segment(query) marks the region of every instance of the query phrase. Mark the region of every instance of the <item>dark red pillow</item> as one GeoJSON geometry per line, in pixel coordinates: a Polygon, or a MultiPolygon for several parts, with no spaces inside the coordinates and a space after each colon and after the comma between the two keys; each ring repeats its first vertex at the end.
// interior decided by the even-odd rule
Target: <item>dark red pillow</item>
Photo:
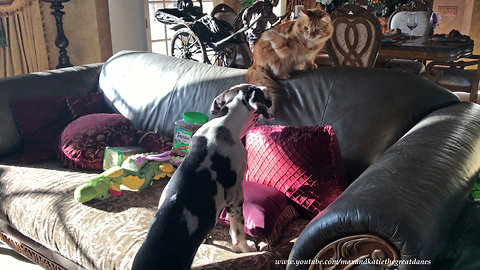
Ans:
{"type": "Polygon", "coordinates": [[[65,128],[60,137],[59,142],[59,158],[63,161],[65,166],[77,169],[83,169],[102,170],[104,151],[107,146],[117,147],[122,146],[129,146],[133,144],[135,140],[135,130],[130,120],[124,117],[120,114],[112,114],[101,113],[97,114],[91,114],[83,116],[73,121],[65,128]]]}
{"type": "Polygon", "coordinates": [[[276,125],[278,126],[256,126],[249,131],[246,137],[246,148],[248,153],[247,170],[244,180],[262,184],[273,187],[283,193],[300,207],[301,211],[311,219],[338,197],[347,186],[338,143],[335,135],[330,126],[320,127],[291,127],[276,125]]]}
{"type": "Polygon", "coordinates": [[[162,153],[168,151],[172,149],[173,142],[173,138],[168,138],[159,134],[155,132],[137,131],[136,137],[137,136],[138,137],[137,144],[147,151],[148,152],[153,152],[162,153]]]}
{"type": "Polygon", "coordinates": [[[105,107],[103,96],[101,92],[96,92],[84,96],[78,97],[66,97],[66,102],[72,116],[72,119],[76,119],[82,116],[89,114],[98,113],[102,113],[106,112],[105,107]]]}
{"type": "Polygon", "coordinates": [[[62,130],[70,121],[70,114],[66,105],[66,101],[65,97],[43,97],[41,98],[22,99],[9,101],[11,108],[23,141],[23,163],[29,163],[41,160],[56,158],[56,147],[58,137],[62,130]]]}
{"type": "MultiPolygon", "coordinates": [[[[296,209],[289,202],[287,197],[276,189],[263,185],[251,182],[242,181],[244,196],[243,211],[245,223],[245,232],[252,236],[265,239],[268,245],[272,246],[282,234],[285,228],[292,219],[298,215],[296,209]]],[[[227,226],[231,225],[225,208],[221,213],[217,224],[227,226]]]]}

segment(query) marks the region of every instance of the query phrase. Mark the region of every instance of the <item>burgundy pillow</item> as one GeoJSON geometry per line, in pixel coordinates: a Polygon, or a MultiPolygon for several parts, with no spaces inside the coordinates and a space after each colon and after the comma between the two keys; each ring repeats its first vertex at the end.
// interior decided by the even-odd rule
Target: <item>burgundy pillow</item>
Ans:
{"type": "Polygon", "coordinates": [[[137,142],[139,146],[140,146],[148,152],[153,152],[162,153],[168,151],[172,149],[173,142],[173,138],[168,138],[159,134],[155,132],[137,131],[136,135],[138,138],[137,142]]]}
{"type": "Polygon", "coordinates": [[[66,105],[66,99],[63,97],[41,97],[43,98],[22,99],[9,101],[11,108],[23,141],[23,162],[28,163],[48,159],[52,159],[56,158],[56,149],[58,137],[62,130],[70,121],[70,114],[66,105]]]}
{"type": "MultiPolygon", "coordinates": [[[[285,195],[273,188],[252,182],[242,181],[244,196],[243,211],[245,223],[245,232],[252,236],[265,239],[268,245],[272,246],[282,234],[285,228],[292,219],[298,215],[296,209],[289,203],[288,199],[285,195]]],[[[231,225],[225,208],[221,213],[217,224],[227,226],[231,225]]]]}
{"type": "Polygon", "coordinates": [[[67,105],[71,113],[73,119],[76,119],[82,116],[89,114],[97,113],[101,113],[105,112],[105,108],[104,103],[103,96],[101,92],[96,92],[94,93],[79,97],[67,97],[66,99],[67,105]]]}
{"type": "Polygon", "coordinates": [[[267,126],[256,126],[249,131],[246,137],[246,147],[248,155],[247,170],[244,180],[262,184],[273,187],[283,193],[300,207],[301,212],[311,219],[338,197],[346,187],[345,175],[337,139],[330,126],[320,127],[305,127],[267,126]]]}
{"type": "Polygon", "coordinates": [[[101,170],[102,168],[104,153],[106,146],[131,146],[134,142],[135,134],[135,130],[130,120],[124,117],[120,114],[113,114],[100,113],[96,114],[91,114],[83,116],[73,121],[65,128],[60,137],[59,144],[59,158],[63,161],[65,166],[77,169],[84,169],[101,170]]]}

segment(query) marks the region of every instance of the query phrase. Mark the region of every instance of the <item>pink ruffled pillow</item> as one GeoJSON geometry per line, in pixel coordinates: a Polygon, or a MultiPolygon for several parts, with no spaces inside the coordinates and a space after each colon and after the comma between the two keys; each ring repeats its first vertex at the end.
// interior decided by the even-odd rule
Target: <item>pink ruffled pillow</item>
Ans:
{"type": "Polygon", "coordinates": [[[244,180],[273,187],[284,194],[299,206],[302,211],[307,217],[312,218],[337,198],[344,190],[346,186],[346,181],[337,138],[329,125],[322,127],[317,126],[311,127],[304,127],[272,126],[266,125],[264,126],[256,126],[250,130],[246,137],[246,147],[248,154],[247,169],[244,180]]]}
{"type": "MultiPolygon", "coordinates": [[[[242,183],[244,195],[243,211],[245,224],[244,226],[245,232],[249,235],[266,240],[267,244],[271,246],[275,243],[282,234],[285,228],[292,219],[299,215],[295,208],[290,204],[287,197],[283,194],[275,189],[267,186],[251,182],[245,181],[242,183]]],[[[225,208],[221,213],[217,224],[227,226],[231,225],[225,208]]]]}
{"type": "Polygon", "coordinates": [[[59,142],[59,159],[63,161],[65,166],[77,169],[81,169],[102,170],[104,151],[107,146],[129,146],[133,144],[135,140],[135,130],[130,120],[119,114],[96,113],[83,116],[73,121],[65,128],[60,137],[59,142]]]}

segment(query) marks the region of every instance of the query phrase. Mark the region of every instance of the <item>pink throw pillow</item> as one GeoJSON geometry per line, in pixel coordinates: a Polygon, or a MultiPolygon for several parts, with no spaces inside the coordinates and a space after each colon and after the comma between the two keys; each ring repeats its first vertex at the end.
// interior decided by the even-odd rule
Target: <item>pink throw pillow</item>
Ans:
{"type": "Polygon", "coordinates": [[[107,146],[117,147],[122,146],[129,146],[133,144],[135,140],[135,130],[130,120],[119,114],[113,114],[99,113],[97,114],[91,114],[83,116],[73,121],[65,128],[60,137],[59,144],[59,158],[63,161],[65,166],[77,169],[81,169],[102,170],[104,151],[107,146]]]}
{"type": "Polygon", "coordinates": [[[256,126],[249,131],[246,137],[246,148],[248,153],[247,170],[245,176],[246,181],[255,182],[272,187],[283,193],[300,207],[301,212],[311,219],[337,198],[344,190],[346,186],[346,180],[337,138],[330,126],[321,127],[317,126],[311,127],[304,127],[272,126],[266,125],[264,126],[256,126]]]}

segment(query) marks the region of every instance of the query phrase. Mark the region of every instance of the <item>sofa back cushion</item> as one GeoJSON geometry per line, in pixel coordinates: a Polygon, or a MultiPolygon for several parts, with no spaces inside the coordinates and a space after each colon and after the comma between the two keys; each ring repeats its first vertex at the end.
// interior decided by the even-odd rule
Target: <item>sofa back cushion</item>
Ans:
{"type": "Polygon", "coordinates": [[[193,61],[152,53],[132,51],[123,51],[116,54],[105,63],[99,79],[100,88],[112,108],[131,120],[136,130],[152,131],[157,129],[161,135],[173,137],[175,121],[181,119],[184,112],[193,111],[209,114],[211,104],[215,97],[225,90],[236,84],[243,83],[244,70],[219,67],[203,64],[193,61]]]}
{"type": "MultiPolygon", "coordinates": [[[[297,72],[288,80],[281,81],[284,91],[282,102],[276,105],[275,120],[267,123],[272,124],[298,126],[331,125],[338,139],[348,182],[353,181],[382,153],[408,131],[412,126],[429,113],[437,109],[458,102],[458,98],[448,91],[420,77],[392,70],[352,68],[324,68],[312,71],[297,72]]],[[[195,111],[207,113],[214,98],[224,90],[236,84],[243,83],[246,70],[219,67],[153,53],[124,51],[115,55],[105,64],[100,76],[100,88],[111,103],[112,107],[131,120],[137,130],[158,130],[164,136],[173,136],[175,120],[180,119],[184,111],[195,111]]]]}
{"type": "Polygon", "coordinates": [[[354,180],[382,153],[400,138],[426,115],[435,110],[458,102],[458,98],[451,92],[423,78],[410,74],[387,69],[345,68],[325,68],[314,71],[302,72],[295,75],[292,80],[282,81],[285,91],[284,105],[280,105],[272,124],[289,125],[331,125],[338,139],[344,164],[349,182],[354,180]]]}

